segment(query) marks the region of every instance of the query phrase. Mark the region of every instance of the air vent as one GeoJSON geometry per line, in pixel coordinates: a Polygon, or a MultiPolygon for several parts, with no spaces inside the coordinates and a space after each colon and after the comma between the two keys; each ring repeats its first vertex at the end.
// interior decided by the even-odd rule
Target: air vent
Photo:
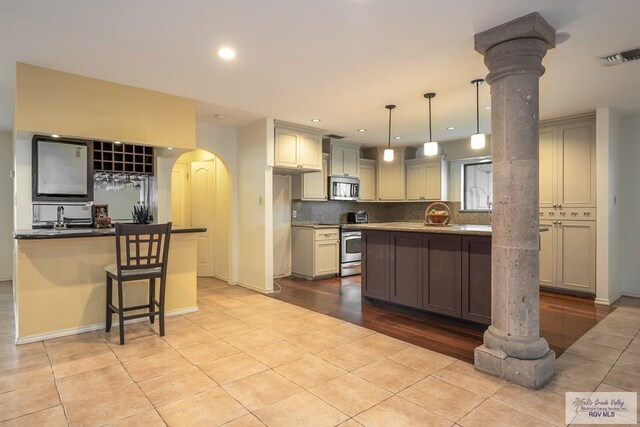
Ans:
{"type": "Polygon", "coordinates": [[[325,137],[335,139],[343,139],[344,137],[344,136],[333,134],[329,134],[325,135],[325,137]]]}
{"type": "Polygon", "coordinates": [[[633,49],[600,57],[601,62],[606,66],[611,66],[621,64],[627,62],[638,60],[640,59],[640,48],[635,48],[633,49]]]}

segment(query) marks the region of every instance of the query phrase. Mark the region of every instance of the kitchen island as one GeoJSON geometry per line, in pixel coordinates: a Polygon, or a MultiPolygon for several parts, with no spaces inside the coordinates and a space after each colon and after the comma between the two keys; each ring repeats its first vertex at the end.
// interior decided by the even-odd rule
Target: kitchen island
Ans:
{"type": "Polygon", "coordinates": [[[429,226],[414,222],[394,222],[389,223],[355,224],[346,226],[347,229],[362,230],[362,294],[364,298],[387,302],[425,311],[484,324],[491,324],[491,227],[486,225],[429,226]]]}
{"type": "MultiPolygon", "coordinates": [[[[20,344],[104,328],[106,287],[104,267],[116,262],[114,230],[80,229],[48,230],[19,230],[14,233],[15,264],[13,281],[14,285],[16,328],[16,342],[20,344]]],[[[166,309],[168,315],[197,311],[197,247],[196,234],[207,230],[203,228],[184,228],[174,227],[172,231],[167,274],[166,309]]],[[[148,299],[147,281],[128,282],[125,294],[125,306],[143,305],[148,299]]]]}

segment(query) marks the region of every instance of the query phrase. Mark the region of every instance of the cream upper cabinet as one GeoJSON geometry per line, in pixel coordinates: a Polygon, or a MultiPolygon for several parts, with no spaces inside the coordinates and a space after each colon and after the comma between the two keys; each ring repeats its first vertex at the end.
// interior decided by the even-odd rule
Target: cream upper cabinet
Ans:
{"type": "Polygon", "coordinates": [[[329,155],[327,154],[323,154],[323,164],[321,172],[309,172],[293,176],[292,179],[292,199],[296,200],[315,201],[327,201],[327,175],[329,155]]]}
{"type": "Polygon", "coordinates": [[[274,147],[274,166],[279,168],[294,169],[305,171],[320,171],[322,168],[322,139],[320,133],[315,134],[313,129],[298,129],[292,126],[279,126],[276,123],[274,147]]]}
{"type": "Polygon", "coordinates": [[[359,169],[360,145],[330,138],[323,139],[324,151],[330,151],[330,167],[329,172],[331,176],[340,176],[359,177],[359,169]]]}
{"type": "Polygon", "coordinates": [[[391,162],[384,162],[383,155],[384,148],[378,148],[377,188],[377,192],[378,200],[383,201],[405,201],[405,153],[404,149],[394,149],[394,160],[391,162]]]}
{"type": "Polygon", "coordinates": [[[418,159],[406,160],[406,199],[410,201],[421,200],[446,200],[446,194],[447,168],[442,156],[436,158],[418,159]]]}
{"type": "Polygon", "coordinates": [[[376,164],[375,160],[359,159],[360,183],[360,196],[359,201],[365,201],[372,202],[376,201],[376,164]]]}
{"type": "Polygon", "coordinates": [[[585,119],[576,119],[545,126],[540,129],[539,201],[540,207],[561,209],[566,208],[587,208],[596,206],[596,179],[595,121],[591,118],[585,119]]]}

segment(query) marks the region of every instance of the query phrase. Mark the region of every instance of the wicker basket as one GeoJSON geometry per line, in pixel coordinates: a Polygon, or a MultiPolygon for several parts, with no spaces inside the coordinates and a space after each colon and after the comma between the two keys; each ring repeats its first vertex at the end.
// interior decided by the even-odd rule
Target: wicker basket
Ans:
{"type": "Polygon", "coordinates": [[[449,207],[445,203],[441,202],[434,202],[427,207],[425,211],[425,225],[442,226],[446,226],[449,224],[451,217],[451,212],[449,207]]]}

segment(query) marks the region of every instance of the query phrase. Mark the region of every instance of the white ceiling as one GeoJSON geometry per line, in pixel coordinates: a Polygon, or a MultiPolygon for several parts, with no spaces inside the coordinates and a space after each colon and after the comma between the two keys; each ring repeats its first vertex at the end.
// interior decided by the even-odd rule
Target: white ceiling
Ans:
{"type": "MultiPolygon", "coordinates": [[[[438,93],[433,102],[434,139],[444,141],[468,136],[475,131],[475,93],[470,81],[487,74],[480,55],[473,50],[473,34],[533,11],[538,11],[559,31],[571,33],[571,39],[550,52],[544,62],[547,70],[541,81],[541,119],[547,119],[591,111],[600,106],[614,106],[624,114],[640,112],[640,61],[606,69],[597,62],[597,56],[640,46],[640,30],[636,22],[640,12],[640,0],[455,0],[444,2],[440,0],[214,0],[135,0],[88,1],[84,0],[3,0],[0,5],[0,128],[11,129],[13,109],[13,64],[18,61],[187,97],[199,100],[199,119],[236,127],[264,116],[311,126],[310,118],[322,118],[317,126],[345,136],[350,140],[374,144],[387,142],[387,112],[383,105],[395,102],[393,134],[402,136],[402,145],[423,142],[427,134],[427,102],[422,95],[429,90],[438,93]],[[233,62],[222,62],[215,53],[223,44],[234,47],[238,56],[233,62]],[[226,120],[213,119],[215,113],[225,114],[226,120]],[[368,128],[367,133],[357,133],[356,128],[368,128]],[[446,131],[446,126],[456,126],[456,131],[446,131]]],[[[481,108],[481,131],[490,132],[490,111],[481,108]]],[[[482,107],[489,105],[489,88],[484,84],[480,95],[482,107]]]]}

